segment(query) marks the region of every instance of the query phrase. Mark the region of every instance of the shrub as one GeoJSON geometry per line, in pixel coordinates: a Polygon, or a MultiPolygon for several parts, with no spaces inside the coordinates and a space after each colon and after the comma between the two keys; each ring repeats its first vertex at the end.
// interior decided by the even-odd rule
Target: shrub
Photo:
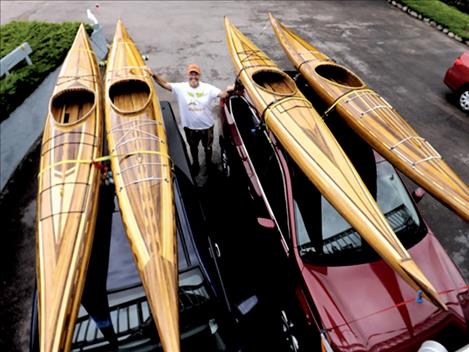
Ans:
{"type": "Polygon", "coordinates": [[[399,1],[420,13],[424,16],[429,18],[442,25],[460,37],[465,40],[469,40],[469,15],[462,12],[456,8],[448,5],[439,0],[399,0],[399,1]]]}
{"type": "MultiPolygon", "coordinates": [[[[80,23],[73,22],[55,23],[14,21],[0,26],[1,35],[0,42],[0,56],[2,57],[24,42],[28,42],[33,51],[30,55],[33,65],[28,65],[21,63],[11,70],[9,76],[3,76],[0,80],[0,121],[6,119],[10,113],[26,99],[43,80],[47,75],[62,63],[68,51],[72,44],[80,23]]],[[[91,27],[87,26],[88,33],[91,33],[91,27]]]]}

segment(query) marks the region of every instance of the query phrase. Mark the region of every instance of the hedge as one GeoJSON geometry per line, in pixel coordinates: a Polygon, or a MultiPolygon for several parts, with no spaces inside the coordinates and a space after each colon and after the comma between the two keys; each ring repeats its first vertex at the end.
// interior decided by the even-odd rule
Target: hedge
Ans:
{"type": "MultiPolygon", "coordinates": [[[[0,80],[0,121],[2,121],[31,94],[47,75],[62,63],[68,51],[72,44],[79,26],[78,22],[51,23],[32,21],[33,22],[18,21],[14,21],[0,26],[1,35],[0,44],[0,56],[2,57],[24,42],[28,42],[33,51],[30,55],[33,65],[29,65],[21,63],[11,70],[9,76],[3,76],[0,80]]],[[[88,34],[92,31],[91,27],[87,26],[88,34]]]]}
{"type": "Polygon", "coordinates": [[[406,5],[410,8],[421,14],[425,17],[427,17],[447,28],[452,32],[464,40],[469,40],[469,15],[460,11],[456,8],[448,5],[439,0],[400,0],[398,1],[406,5]]]}

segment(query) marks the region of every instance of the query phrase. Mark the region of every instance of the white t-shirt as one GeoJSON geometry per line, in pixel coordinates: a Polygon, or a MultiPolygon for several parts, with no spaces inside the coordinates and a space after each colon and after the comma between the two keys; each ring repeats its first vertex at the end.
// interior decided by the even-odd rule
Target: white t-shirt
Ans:
{"type": "Polygon", "coordinates": [[[177,98],[182,127],[187,127],[195,130],[211,128],[214,125],[215,117],[212,110],[212,103],[217,97],[221,90],[207,83],[199,82],[198,88],[192,88],[188,82],[182,82],[178,83],[170,83],[173,95],[177,98]]]}

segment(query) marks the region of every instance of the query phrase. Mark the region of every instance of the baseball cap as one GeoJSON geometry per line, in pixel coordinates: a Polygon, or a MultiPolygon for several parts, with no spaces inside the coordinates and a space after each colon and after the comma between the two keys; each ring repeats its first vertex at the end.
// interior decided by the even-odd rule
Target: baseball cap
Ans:
{"type": "Polygon", "coordinates": [[[186,70],[188,74],[192,72],[195,72],[199,74],[199,75],[201,74],[201,70],[199,66],[196,64],[190,64],[188,65],[186,70]]]}

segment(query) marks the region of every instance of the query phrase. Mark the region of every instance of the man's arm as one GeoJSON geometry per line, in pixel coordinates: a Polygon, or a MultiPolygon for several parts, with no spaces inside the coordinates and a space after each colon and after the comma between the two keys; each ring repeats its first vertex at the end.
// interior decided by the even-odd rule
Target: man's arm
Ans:
{"type": "Polygon", "coordinates": [[[234,91],[234,85],[229,85],[225,90],[221,90],[218,94],[217,97],[221,98],[222,99],[228,97],[229,93],[233,91],[234,91]]]}
{"type": "Polygon", "coordinates": [[[156,74],[150,69],[148,69],[148,72],[155,81],[163,88],[169,91],[172,91],[172,89],[171,85],[158,74],[156,74]]]}

